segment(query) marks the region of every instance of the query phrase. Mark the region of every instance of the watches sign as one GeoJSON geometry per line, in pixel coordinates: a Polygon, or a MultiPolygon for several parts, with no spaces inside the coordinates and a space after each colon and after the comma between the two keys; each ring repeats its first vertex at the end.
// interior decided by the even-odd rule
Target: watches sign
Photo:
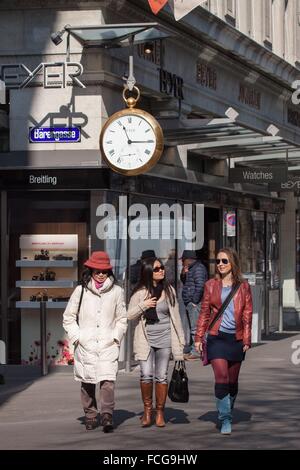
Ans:
{"type": "Polygon", "coordinates": [[[81,138],[81,131],[79,127],[35,127],[29,129],[29,139],[30,143],[73,143],[80,142],[81,138]]]}

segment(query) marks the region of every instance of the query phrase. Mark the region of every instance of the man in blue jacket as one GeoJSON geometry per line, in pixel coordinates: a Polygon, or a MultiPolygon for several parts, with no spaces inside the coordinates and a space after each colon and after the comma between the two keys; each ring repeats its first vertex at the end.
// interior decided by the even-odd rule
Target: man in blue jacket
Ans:
{"type": "Polygon", "coordinates": [[[195,251],[191,250],[184,250],[182,257],[183,268],[181,274],[181,280],[183,284],[182,297],[186,310],[189,322],[192,342],[190,352],[184,355],[186,360],[194,360],[199,359],[199,354],[195,348],[195,339],[196,327],[201,307],[201,301],[204,290],[204,285],[208,278],[207,270],[200,260],[197,257],[195,251]]]}

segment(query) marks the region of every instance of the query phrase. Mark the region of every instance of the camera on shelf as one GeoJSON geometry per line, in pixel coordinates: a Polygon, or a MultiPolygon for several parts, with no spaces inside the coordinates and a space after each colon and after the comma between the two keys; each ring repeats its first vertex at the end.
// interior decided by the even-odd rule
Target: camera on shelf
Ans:
{"type": "Polygon", "coordinates": [[[69,261],[73,260],[73,257],[72,256],[68,256],[63,254],[57,254],[59,255],[55,255],[51,258],[53,258],[53,260],[62,261],[69,261]]]}
{"type": "Polygon", "coordinates": [[[39,302],[44,301],[48,301],[49,297],[47,291],[41,291],[36,294],[31,296],[30,299],[30,301],[35,301],[39,302]]]}
{"type": "Polygon", "coordinates": [[[35,281],[55,281],[56,277],[56,273],[53,271],[49,271],[47,268],[45,272],[41,272],[39,273],[41,274],[32,276],[32,280],[35,281]]]}
{"type": "Polygon", "coordinates": [[[45,280],[48,281],[55,281],[56,277],[56,273],[53,271],[46,270],[45,275],[45,280]]]}
{"type": "Polygon", "coordinates": [[[41,249],[41,253],[37,254],[35,254],[34,259],[35,260],[49,260],[49,252],[50,251],[41,249]]]}

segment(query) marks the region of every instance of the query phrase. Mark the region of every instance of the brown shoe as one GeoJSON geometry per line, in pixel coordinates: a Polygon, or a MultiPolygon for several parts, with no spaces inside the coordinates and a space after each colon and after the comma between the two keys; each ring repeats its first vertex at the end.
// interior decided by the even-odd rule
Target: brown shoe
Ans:
{"type": "Polygon", "coordinates": [[[185,357],[184,358],[185,360],[190,361],[199,360],[200,358],[199,356],[195,356],[195,355],[190,354],[185,357]]]}
{"type": "Polygon", "coordinates": [[[155,383],[156,405],[156,426],[160,427],[164,427],[165,426],[164,413],[165,404],[167,396],[168,388],[168,384],[162,383],[155,383]]]}
{"type": "Polygon", "coordinates": [[[112,432],[114,428],[113,425],[112,415],[108,413],[105,413],[101,415],[101,424],[103,427],[103,432],[106,433],[112,432]]]}
{"type": "Polygon", "coordinates": [[[97,417],[95,418],[86,418],[85,421],[85,426],[87,431],[93,430],[98,427],[98,419],[97,417]]]}
{"type": "Polygon", "coordinates": [[[141,418],[141,423],[142,427],[147,427],[151,425],[152,423],[152,416],[153,410],[152,406],[153,384],[152,382],[149,383],[140,381],[140,385],[142,397],[144,405],[144,413],[142,417],[141,418]]]}

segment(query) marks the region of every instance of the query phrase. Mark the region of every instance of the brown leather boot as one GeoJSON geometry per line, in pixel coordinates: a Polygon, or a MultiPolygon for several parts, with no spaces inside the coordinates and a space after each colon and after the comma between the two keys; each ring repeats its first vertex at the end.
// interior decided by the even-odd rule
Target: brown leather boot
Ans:
{"type": "Polygon", "coordinates": [[[164,413],[164,409],[167,396],[168,388],[168,384],[162,383],[155,383],[156,405],[156,426],[160,427],[164,427],[165,426],[164,413]]]}
{"type": "Polygon", "coordinates": [[[152,423],[152,410],[153,412],[152,405],[153,383],[148,383],[140,381],[140,385],[142,397],[144,405],[144,413],[141,419],[141,423],[142,427],[147,427],[151,425],[152,423]]]}

